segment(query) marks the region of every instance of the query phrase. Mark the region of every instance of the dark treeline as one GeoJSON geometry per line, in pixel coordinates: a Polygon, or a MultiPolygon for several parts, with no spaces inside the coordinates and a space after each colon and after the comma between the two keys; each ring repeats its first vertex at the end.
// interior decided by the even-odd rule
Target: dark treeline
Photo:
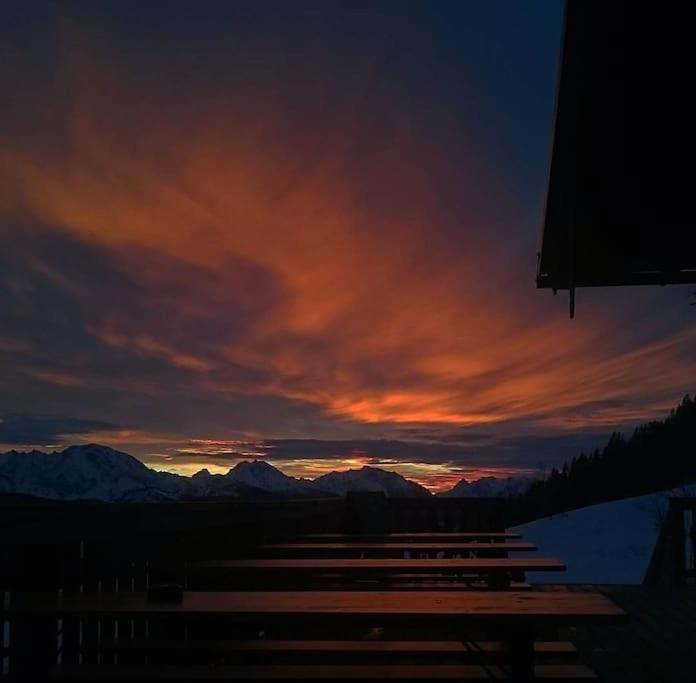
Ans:
{"type": "Polygon", "coordinates": [[[687,395],[665,420],[649,422],[638,427],[628,439],[621,433],[613,433],[604,448],[589,454],[582,453],[560,469],[554,468],[548,477],[535,483],[526,494],[515,501],[520,505],[515,514],[518,521],[527,521],[598,503],[654,492],[696,482],[696,400],[687,395]]]}

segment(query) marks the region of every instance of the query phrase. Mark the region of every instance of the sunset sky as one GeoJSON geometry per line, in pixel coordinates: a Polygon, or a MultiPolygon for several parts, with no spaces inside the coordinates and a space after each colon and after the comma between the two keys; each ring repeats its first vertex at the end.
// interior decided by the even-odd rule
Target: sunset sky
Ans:
{"type": "Polygon", "coordinates": [[[567,298],[534,289],[552,134],[563,6],[555,0],[396,2],[32,2],[6,1],[0,7],[0,450],[99,442],[131,452],[153,467],[189,474],[203,467],[222,472],[241,459],[263,457],[290,475],[308,476],[369,463],[392,469],[435,489],[481,475],[539,471],[602,443],[609,433],[664,414],[696,385],[696,316],[691,287],[582,290],[576,319],[568,320],[567,298]]]}

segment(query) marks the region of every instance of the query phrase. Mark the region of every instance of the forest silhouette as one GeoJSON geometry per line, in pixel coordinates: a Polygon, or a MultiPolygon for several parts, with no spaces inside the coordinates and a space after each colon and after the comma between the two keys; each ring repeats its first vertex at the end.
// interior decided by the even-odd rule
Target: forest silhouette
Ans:
{"type": "Polygon", "coordinates": [[[622,433],[614,432],[604,447],[588,454],[583,452],[559,469],[554,467],[547,477],[534,483],[528,491],[518,499],[520,520],[531,520],[591,505],[683,486],[696,482],[696,401],[687,394],[676,408],[672,409],[667,419],[652,421],[638,426],[628,438],[622,433]]]}

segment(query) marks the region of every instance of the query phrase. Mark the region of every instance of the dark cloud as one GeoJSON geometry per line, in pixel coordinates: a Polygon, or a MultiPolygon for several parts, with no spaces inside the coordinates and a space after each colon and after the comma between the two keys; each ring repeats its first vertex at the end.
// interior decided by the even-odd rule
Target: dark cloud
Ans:
{"type": "Polygon", "coordinates": [[[454,471],[485,467],[528,468],[550,467],[561,464],[583,451],[588,452],[604,444],[608,434],[560,434],[544,436],[533,435],[496,439],[488,437],[484,443],[467,445],[374,439],[352,440],[285,439],[254,442],[236,442],[229,448],[214,448],[205,449],[184,447],[172,457],[184,461],[209,461],[234,463],[240,459],[259,458],[281,462],[305,459],[312,460],[341,461],[351,457],[364,457],[367,463],[379,465],[392,462],[446,465],[454,471]]]}
{"type": "Polygon", "coordinates": [[[570,433],[551,435],[526,435],[502,438],[495,447],[491,449],[491,459],[499,462],[514,463],[524,463],[530,467],[535,467],[544,469],[563,464],[582,452],[589,453],[605,444],[609,436],[609,432],[581,433],[570,433]]]}
{"type": "Polygon", "coordinates": [[[292,460],[298,458],[340,459],[353,455],[361,455],[381,459],[395,459],[423,463],[442,463],[459,459],[464,455],[463,449],[442,444],[419,443],[401,440],[347,440],[335,441],[304,439],[295,440],[273,440],[265,442],[269,458],[280,460],[292,460]]]}
{"type": "Polygon", "coordinates": [[[398,431],[406,438],[425,441],[429,441],[442,443],[463,444],[482,443],[495,438],[494,432],[485,432],[468,429],[463,429],[453,430],[447,425],[438,429],[436,425],[426,425],[428,426],[408,427],[402,428],[398,431]]]}
{"type": "MultiPolygon", "coordinates": [[[[0,327],[23,339],[30,339],[47,361],[79,365],[88,372],[90,365],[105,373],[119,365],[114,360],[146,358],[148,362],[135,369],[142,371],[157,365],[174,366],[181,370],[197,368],[196,362],[217,361],[225,340],[238,338],[268,310],[283,300],[284,292],[278,278],[254,263],[236,255],[225,255],[221,270],[209,270],[141,247],[115,248],[87,242],[49,226],[15,226],[16,235],[0,252],[0,327]],[[253,290],[253,297],[243,295],[253,290]]],[[[227,360],[225,366],[229,374],[239,369],[227,360]]]]}
{"type": "Polygon", "coordinates": [[[564,434],[544,435],[532,434],[500,438],[497,443],[498,447],[507,449],[531,451],[537,450],[546,452],[573,449],[581,450],[595,447],[598,442],[606,441],[607,433],[596,434],[568,433],[564,434]]]}
{"type": "Polygon", "coordinates": [[[76,435],[115,429],[120,427],[107,422],[58,416],[51,416],[12,414],[0,415],[0,443],[18,445],[45,446],[56,445],[62,442],[64,438],[76,435]]]}
{"type": "Polygon", "coordinates": [[[214,381],[236,392],[264,384],[267,380],[263,370],[240,365],[223,356],[227,342],[240,339],[268,309],[283,301],[283,289],[276,276],[240,257],[228,254],[223,261],[223,274],[141,248],[118,249],[87,242],[54,228],[24,225],[13,228],[17,235],[0,250],[0,328],[3,337],[24,342],[0,345],[0,375],[12,380],[15,406],[24,403],[23,394],[30,394],[32,383],[41,382],[45,395],[59,393],[70,400],[70,391],[93,392],[100,386],[109,387],[113,398],[124,392],[133,395],[189,390],[193,396],[201,388],[197,375],[214,370],[214,381]],[[253,297],[242,295],[253,290],[253,297]]]}
{"type": "MultiPolygon", "coordinates": [[[[584,434],[561,434],[512,436],[499,438],[488,436],[481,443],[464,444],[435,443],[389,439],[290,439],[219,441],[193,441],[177,447],[163,442],[159,453],[152,453],[147,446],[136,447],[137,454],[148,463],[172,466],[196,464],[232,465],[241,460],[264,459],[291,464],[295,461],[334,462],[342,464],[351,459],[378,466],[409,463],[417,465],[441,465],[453,472],[464,472],[481,468],[524,469],[545,469],[560,465],[583,452],[589,452],[604,445],[609,435],[604,433],[584,434]]],[[[0,417],[0,444],[53,445],[70,442],[70,436],[94,434],[94,440],[99,441],[99,431],[122,430],[123,426],[101,421],[59,416],[20,414],[8,414],[0,417]]]]}

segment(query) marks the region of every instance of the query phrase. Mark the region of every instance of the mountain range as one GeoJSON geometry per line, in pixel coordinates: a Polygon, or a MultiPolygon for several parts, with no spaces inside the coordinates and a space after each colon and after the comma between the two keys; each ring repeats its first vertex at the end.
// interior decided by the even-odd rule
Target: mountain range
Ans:
{"type": "MultiPolygon", "coordinates": [[[[70,446],[59,452],[10,452],[0,455],[0,494],[20,494],[59,500],[95,500],[113,502],[148,502],[211,498],[284,498],[342,496],[351,491],[380,491],[392,497],[427,497],[432,494],[424,487],[394,472],[368,466],[358,469],[329,473],[312,480],[290,477],[263,460],[242,461],[224,474],[212,474],[205,468],[190,477],[154,470],[127,453],[96,444],[70,446]]],[[[471,497],[520,495],[531,483],[531,478],[498,479],[487,477],[472,483],[462,480],[451,490],[437,495],[471,497]]]]}
{"type": "Polygon", "coordinates": [[[524,494],[536,480],[532,477],[524,476],[501,478],[497,478],[492,476],[488,476],[469,483],[466,479],[460,480],[452,489],[442,492],[436,495],[443,497],[514,497],[524,494]]]}

